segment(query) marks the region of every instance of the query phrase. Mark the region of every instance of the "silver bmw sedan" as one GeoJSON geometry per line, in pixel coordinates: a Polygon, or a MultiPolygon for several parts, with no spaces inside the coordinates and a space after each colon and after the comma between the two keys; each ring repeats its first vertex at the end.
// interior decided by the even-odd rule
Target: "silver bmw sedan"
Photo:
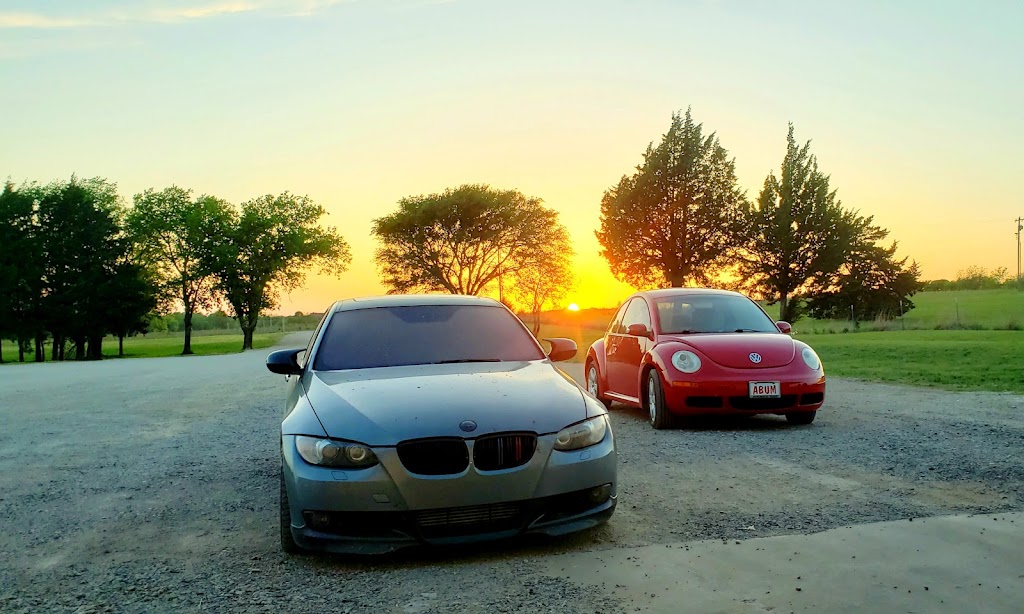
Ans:
{"type": "Polygon", "coordinates": [[[575,356],[576,344],[569,339],[551,339],[548,354],[515,315],[497,301],[476,297],[435,295],[399,295],[340,301],[328,310],[306,348],[276,351],[266,359],[271,372],[288,375],[289,390],[281,432],[280,528],[282,548],[291,554],[305,549],[378,554],[413,544],[448,544],[505,538],[527,533],[558,535],[590,528],[609,520],[616,506],[616,448],[604,406],[551,363],[575,356]]]}

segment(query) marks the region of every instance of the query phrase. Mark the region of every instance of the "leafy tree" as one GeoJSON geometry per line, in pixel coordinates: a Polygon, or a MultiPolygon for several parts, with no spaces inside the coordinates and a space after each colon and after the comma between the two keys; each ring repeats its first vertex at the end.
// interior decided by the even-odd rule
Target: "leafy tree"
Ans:
{"type": "Polygon", "coordinates": [[[614,275],[619,279],[636,286],[667,284],[675,287],[693,282],[707,285],[727,261],[737,242],[737,220],[745,200],[736,183],[734,159],[730,159],[714,133],[705,136],[701,124],[695,123],[688,109],[684,117],[674,113],[668,131],[657,146],[649,146],[635,174],[622,178],[616,186],[605,192],[601,205],[600,229],[595,233],[614,275]]]}
{"type": "Polygon", "coordinates": [[[808,311],[813,317],[823,319],[851,319],[856,323],[881,317],[900,317],[915,306],[909,297],[922,289],[923,285],[920,281],[920,267],[915,261],[907,265],[908,258],[896,259],[897,242],[893,242],[889,247],[878,246],[877,241],[885,238],[887,231],[864,223],[847,254],[845,262],[833,273],[820,281],[812,288],[808,300],[808,311]]]}
{"type": "Polygon", "coordinates": [[[513,190],[499,190],[479,185],[465,185],[436,194],[415,196],[402,199],[396,212],[375,220],[372,233],[382,245],[376,252],[376,259],[390,292],[436,291],[456,294],[479,295],[502,274],[514,275],[532,263],[547,246],[558,243],[563,230],[557,219],[557,212],[542,206],[542,201],[513,190]]]}
{"type": "Polygon", "coordinates": [[[1006,267],[999,267],[990,271],[981,266],[975,265],[971,265],[962,270],[958,271],[957,277],[954,283],[954,288],[965,290],[990,289],[998,288],[1011,279],[1009,272],[1006,267]]]}
{"type": "Polygon", "coordinates": [[[544,308],[557,302],[565,296],[574,283],[574,277],[571,270],[571,260],[574,253],[567,230],[560,224],[554,229],[552,241],[533,254],[512,276],[512,293],[519,305],[523,306],[532,315],[532,330],[535,336],[540,332],[540,313],[544,308]]]}
{"type": "Polygon", "coordinates": [[[34,226],[34,196],[31,185],[18,189],[8,180],[0,191],[0,340],[7,338],[15,340],[19,348],[19,360],[24,361],[24,344],[27,339],[34,338],[42,326],[37,308],[41,294],[40,281],[42,276],[41,265],[42,259],[37,243],[38,236],[34,226]]]}
{"type": "Polygon", "coordinates": [[[930,280],[923,283],[922,292],[938,291],[950,291],[955,289],[954,282],[947,279],[939,279],[935,280],[930,280]]]}
{"type": "Polygon", "coordinates": [[[134,206],[127,216],[127,224],[133,239],[142,246],[144,262],[153,264],[159,274],[161,290],[181,302],[184,312],[184,344],[182,354],[192,354],[191,344],[192,318],[197,309],[211,307],[215,303],[214,286],[216,280],[210,267],[216,247],[232,217],[232,209],[226,202],[211,196],[202,196],[193,200],[191,191],[173,185],[158,192],[151,189],[134,196],[134,206]]]}
{"type": "Polygon", "coordinates": [[[829,188],[829,177],[819,170],[815,156],[810,153],[810,141],[801,146],[796,143],[793,127],[790,123],[787,138],[787,147],[779,177],[769,172],[756,205],[746,208],[743,226],[746,236],[739,260],[739,276],[769,300],[769,304],[780,303],[780,319],[794,322],[801,316],[801,302],[794,299],[817,278],[833,273],[843,264],[855,225],[855,215],[843,210],[834,190],[829,188]]]}
{"type": "Polygon", "coordinates": [[[74,342],[76,360],[102,358],[102,340],[108,330],[109,298],[119,292],[115,269],[129,247],[118,223],[119,198],[114,184],[100,178],[83,180],[73,177],[67,183],[59,182],[45,188],[38,201],[37,216],[42,252],[45,258],[43,312],[47,330],[52,334],[54,345],[54,359],[63,359],[65,339],[74,342]]]}
{"type": "Polygon", "coordinates": [[[243,203],[240,215],[232,216],[227,223],[223,241],[214,250],[209,268],[216,272],[217,287],[230,306],[243,332],[243,350],[252,348],[253,334],[261,314],[277,306],[280,292],[302,287],[307,270],[316,265],[321,271],[337,275],[346,270],[351,258],[348,245],[335,229],[317,225],[326,210],[307,197],[284,193],[278,196],[268,195],[243,203]]]}
{"type": "Polygon", "coordinates": [[[149,331],[151,316],[158,303],[158,281],[152,271],[135,262],[123,260],[114,265],[108,284],[101,288],[101,299],[107,307],[105,322],[110,333],[118,337],[118,356],[124,356],[123,341],[125,337],[149,331]]]}

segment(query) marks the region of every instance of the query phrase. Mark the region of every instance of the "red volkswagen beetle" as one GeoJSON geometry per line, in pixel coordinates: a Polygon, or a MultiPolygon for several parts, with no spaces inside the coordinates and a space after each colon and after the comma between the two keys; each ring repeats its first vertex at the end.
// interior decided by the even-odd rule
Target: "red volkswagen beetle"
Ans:
{"type": "Polygon", "coordinates": [[[585,368],[589,392],[609,406],[613,400],[632,406],[648,408],[651,425],[658,430],[672,426],[674,416],[718,414],[750,415],[763,413],[785,415],[789,423],[810,424],[824,401],[825,375],[819,358],[809,346],[788,336],[792,329],[787,322],[774,322],[757,303],[742,295],[731,291],[691,288],[677,288],[634,293],[618,310],[604,336],[589,348],[585,368]]]}

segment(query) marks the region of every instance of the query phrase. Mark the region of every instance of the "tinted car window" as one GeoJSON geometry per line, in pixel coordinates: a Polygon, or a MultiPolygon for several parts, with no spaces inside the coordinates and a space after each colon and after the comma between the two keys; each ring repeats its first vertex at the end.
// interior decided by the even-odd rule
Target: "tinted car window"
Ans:
{"type": "Polygon", "coordinates": [[[622,321],[622,327],[624,331],[632,324],[643,324],[651,329],[651,321],[647,304],[642,298],[634,298],[628,307],[622,321]]]}
{"type": "Polygon", "coordinates": [[[690,332],[695,333],[750,332],[779,332],[774,322],[751,300],[741,296],[682,295],[658,299],[656,303],[661,332],[665,334],[690,332]]]}
{"type": "Polygon", "coordinates": [[[479,305],[432,305],[371,308],[337,312],[330,320],[314,360],[314,370],[337,370],[455,362],[536,360],[546,357],[533,338],[516,317],[502,307],[479,305]]]}
{"type": "Polygon", "coordinates": [[[608,333],[615,334],[620,333],[624,333],[624,327],[622,324],[623,318],[627,308],[628,303],[621,306],[609,326],[608,333]]]}
{"type": "Polygon", "coordinates": [[[326,312],[319,322],[307,345],[307,347],[298,359],[300,365],[305,366],[309,360],[312,348],[319,334],[320,330],[323,326],[327,318],[328,314],[326,312]]]}

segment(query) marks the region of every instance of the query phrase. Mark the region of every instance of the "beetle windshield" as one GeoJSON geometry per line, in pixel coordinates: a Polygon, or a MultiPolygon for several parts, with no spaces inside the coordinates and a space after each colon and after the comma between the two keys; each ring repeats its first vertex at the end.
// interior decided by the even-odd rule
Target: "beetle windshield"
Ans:
{"type": "Polygon", "coordinates": [[[714,295],[682,294],[682,295],[655,299],[661,334],[713,333],[756,332],[780,332],[775,324],[756,303],[746,297],[730,295],[714,295]]]}
{"type": "Polygon", "coordinates": [[[546,357],[535,340],[514,315],[502,307],[483,305],[427,305],[370,308],[336,312],[331,318],[317,351],[313,366],[314,370],[337,370],[427,364],[537,360],[546,357]]]}

